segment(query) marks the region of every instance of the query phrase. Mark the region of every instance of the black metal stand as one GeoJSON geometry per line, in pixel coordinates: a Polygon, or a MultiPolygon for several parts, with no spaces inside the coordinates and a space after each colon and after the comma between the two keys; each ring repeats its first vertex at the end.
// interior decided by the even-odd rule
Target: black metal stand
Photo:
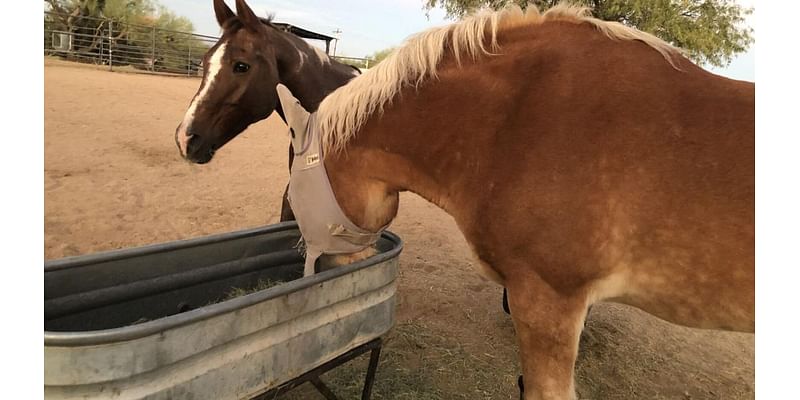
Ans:
{"type": "Polygon", "coordinates": [[[324,383],[320,378],[325,373],[369,351],[371,352],[369,364],[365,378],[361,399],[366,400],[370,399],[381,350],[382,346],[382,339],[378,338],[352,349],[330,361],[296,378],[282,384],[277,387],[251,399],[252,400],[273,400],[304,383],[309,382],[328,400],[340,400],[324,383]]]}

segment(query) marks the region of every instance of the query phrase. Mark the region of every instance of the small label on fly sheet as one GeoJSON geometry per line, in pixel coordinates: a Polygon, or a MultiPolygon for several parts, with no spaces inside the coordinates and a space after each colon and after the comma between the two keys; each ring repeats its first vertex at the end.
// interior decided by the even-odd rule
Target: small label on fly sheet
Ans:
{"type": "Polygon", "coordinates": [[[319,162],[320,158],[318,153],[316,154],[308,155],[306,158],[306,164],[307,166],[311,166],[316,164],[319,162]]]}

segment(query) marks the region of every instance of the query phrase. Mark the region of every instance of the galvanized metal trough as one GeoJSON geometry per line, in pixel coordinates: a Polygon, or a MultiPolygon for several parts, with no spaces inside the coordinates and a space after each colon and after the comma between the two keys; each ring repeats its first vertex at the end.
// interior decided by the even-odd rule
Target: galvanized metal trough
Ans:
{"type": "Polygon", "coordinates": [[[378,242],[379,254],[368,259],[301,279],[303,262],[295,247],[300,235],[295,223],[285,223],[255,229],[124,250],[45,262],[45,399],[201,399],[218,400],[251,398],[300,376],[386,333],[394,324],[396,279],[402,242],[396,235],[386,232],[378,242]],[[233,287],[246,287],[260,280],[286,281],[277,286],[213,304],[233,287]]]}

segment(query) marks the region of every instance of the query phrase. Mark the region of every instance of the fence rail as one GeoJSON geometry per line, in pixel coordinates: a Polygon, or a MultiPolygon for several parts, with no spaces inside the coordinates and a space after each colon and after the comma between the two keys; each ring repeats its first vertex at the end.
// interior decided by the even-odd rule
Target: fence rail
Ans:
{"type": "Polygon", "coordinates": [[[342,56],[333,56],[333,58],[342,63],[352,65],[362,69],[369,69],[374,63],[373,59],[367,58],[346,57],[342,56]]]}
{"type": "Polygon", "coordinates": [[[119,66],[131,66],[136,69],[153,72],[190,75],[198,75],[202,73],[201,63],[203,55],[217,41],[216,37],[176,31],[94,17],[68,15],[51,12],[44,12],[44,55],[58,56],[69,60],[108,66],[110,70],[119,66]]]}
{"type": "MultiPolygon", "coordinates": [[[[202,75],[202,57],[218,41],[217,37],[164,29],[145,25],[121,22],[103,18],[62,14],[45,10],[44,15],[44,55],[56,56],[72,61],[108,66],[109,70],[122,66],[130,66],[138,70],[159,73],[181,74],[191,76],[202,75]]],[[[369,68],[373,61],[368,58],[361,58],[334,56],[338,61],[362,68],[369,68]]]]}

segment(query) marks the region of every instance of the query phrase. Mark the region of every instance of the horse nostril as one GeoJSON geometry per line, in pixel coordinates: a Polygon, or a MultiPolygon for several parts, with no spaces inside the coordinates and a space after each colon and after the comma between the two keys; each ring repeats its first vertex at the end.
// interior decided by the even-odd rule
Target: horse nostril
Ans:
{"type": "Polygon", "coordinates": [[[200,141],[197,140],[199,136],[191,134],[186,134],[184,141],[184,147],[187,155],[193,153],[197,150],[200,145],[200,141]]]}
{"type": "Polygon", "coordinates": [[[178,148],[182,156],[185,157],[190,153],[190,143],[193,142],[192,138],[196,135],[189,133],[187,129],[184,129],[184,124],[180,124],[177,129],[175,135],[175,141],[178,148]]]}

